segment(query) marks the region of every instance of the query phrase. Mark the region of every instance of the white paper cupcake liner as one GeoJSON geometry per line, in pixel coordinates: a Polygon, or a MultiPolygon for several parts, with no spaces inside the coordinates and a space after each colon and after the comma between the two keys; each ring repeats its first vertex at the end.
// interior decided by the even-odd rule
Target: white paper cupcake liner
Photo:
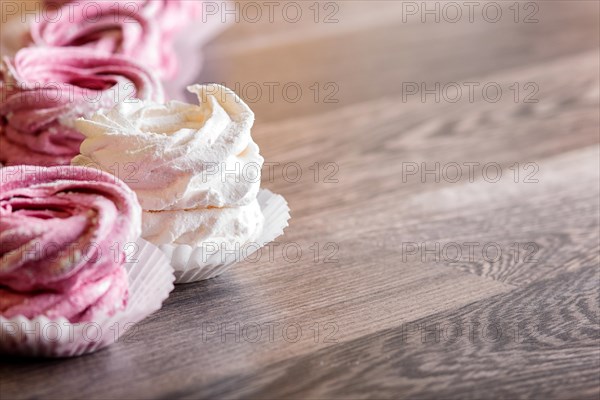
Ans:
{"type": "Polygon", "coordinates": [[[129,280],[129,297],[126,309],[110,317],[105,316],[91,322],[71,323],[66,318],[52,319],[42,316],[30,319],[21,316],[8,319],[0,316],[0,353],[36,357],[71,357],[93,352],[103,348],[117,341],[122,334],[144,318],[159,309],[174,287],[173,283],[174,279],[173,270],[168,260],[158,248],[142,239],[138,239],[136,253],[129,256],[130,262],[125,264],[129,280]]]}
{"type": "Polygon", "coordinates": [[[215,277],[223,273],[235,263],[246,259],[268,243],[280,236],[288,225],[290,217],[290,211],[286,201],[283,196],[275,194],[265,189],[260,189],[257,198],[265,219],[263,230],[256,240],[246,246],[241,247],[235,254],[227,254],[222,250],[209,254],[205,254],[205,250],[201,247],[192,247],[188,245],[179,245],[167,244],[158,246],[166,255],[175,271],[175,284],[191,283],[215,277]]]}

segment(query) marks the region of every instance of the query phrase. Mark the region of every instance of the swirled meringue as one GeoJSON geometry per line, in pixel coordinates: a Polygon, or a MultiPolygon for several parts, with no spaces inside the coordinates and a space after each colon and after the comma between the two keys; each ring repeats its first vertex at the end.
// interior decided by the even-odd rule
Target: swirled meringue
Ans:
{"type": "Polygon", "coordinates": [[[127,276],[123,266],[125,256],[124,245],[137,239],[141,231],[141,209],[132,191],[122,182],[110,175],[97,170],[79,167],[52,167],[14,166],[0,169],[0,314],[7,317],[23,315],[29,318],[42,314],[52,318],[62,316],[73,322],[90,320],[95,314],[101,312],[111,314],[125,306],[127,295],[127,276]]]}
{"type": "Polygon", "coordinates": [[[61,7],[46,11],[47,15],[31,24],[31,34],[33,42],[39,46],[52,46],[63,47],[67,46],[86,47],[111,54],[122,54],[138,60],[151,69],[162,79],[172,78],[177,73],[177,59],[172,44],[174,34],[200,15],[202,3],[197,1],[165,0],[135,0],[119,2],[94,2],[92,7],[87,1],[68,2],[61,7]]]}
{"type": "Polygon", "coordinates": [[[143,220],[143,237],[156,244],[174,243],[195,244],[205,240],[226,242],[225,236],[243,242],[253,239],[262,226],[262,215],[255,200],[260,186],[260,173],[264,160],[251,136],[254,114],[246,104],[232,91],[220,85],[194,85],[187,89],[198,96],[199,104],[194,105],[173,101],[166,104],[140,101],[120,104],[111,110],[97,112],[89,119],[80,118],[74,123],[86,138],[81,146],[81,154],[72,160],[75,165],[93,166],[115,174],[115,166],[131,170],[126,181],[136,193],[144,211],[143,220]],[[167,232],[159,233],[161,227],[167,227],[167,232]]]}
{"type": "Polygon", "coordinates": [[[72,125],[71,120],[99,109],[113,106],[120,101],[129,101],[134,98],[162,100],[163,94],[161,83],[150,72],[126,57],[100,54],[90,49],[58,48],[26,48],[19,51],[13,60],[5,60],[2,66],[0,90],[0,161],[6,165],[26,164],[39,165],[66,165],[77,154],[83,137],[72,125]]]}
{"type": "Polygon", "coordinates": [[[91,165],[112,173],[113,165],[129,166],[136,171],[125,180],[136,193],[144,210],[173,210],[212,207],[233,207],[247,204],[256,198],[260,185],[260,172],[264,160],[251,136],[254,114],[246,104],[232,91],[220,85],[194,85],[187,89],[198,96],[199,104],[195,105],[174,101],[163,104],[152,102],[136,101],[122,103],[110,110],[101,110],[87,119],[81,118],[75,121],[75,126],[85,137],[80,150],[81,154],[72,161],[76,165],[91,165]]]}

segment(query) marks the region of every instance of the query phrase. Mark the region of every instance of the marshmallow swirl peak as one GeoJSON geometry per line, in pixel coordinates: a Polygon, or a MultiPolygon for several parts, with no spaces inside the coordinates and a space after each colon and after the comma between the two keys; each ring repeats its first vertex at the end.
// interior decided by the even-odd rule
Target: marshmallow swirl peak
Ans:
{"type": "Polygon", "coordinates": [[[121,101],[129,101],[134,98],[162,101],[163,95],[162,86],[154,75],[134,61],[122,56],[101,54],[93,50],[81,48],[31,48],[21,49],[13,59],[7,59],[3,62],[0,84],[0,161],[7,165],[23,164],[40,165],[60,165],[69,164],[72,158],[79,153],[79,146],[84,137],[72,126],[72,120],[106,107],[111,107],[121,101]]]}
{"type": "MultiPolygon", "coordinates": [[[[171,33],[180,29],[187,24],[200,17],[205,9],[208,10],[213,5],[208,5],[202,0],[122,0],[109,3],[112,7],[112,11],[119,10],[127,16],[133,18],[135,14],[140,14],[155,21],[160,25],[163,32],[171,33]]],[[[97,19],[99,10],[104,10],[104,7],[95,0],[45,0],[44,2],[48,8],[44,13],[57,12],[57,8],[63,7],[66,3],[75,3],[66,8],[58,12],[67,13],[83,5],[86,9],[85,14],[90,19],[97,19]],[[94,3],[90,7],[89,3],[94,3]]],[[[46,18],[51,21],[56,21],[56,18],[46,18]]]]}
{"type": "Polygon", "coordinates": [[[153,70],[162,78],[173,78],[177,71],[177,60],[173,47],[174,34],[194,19],[200,16],[202,1],[162,0],[129,0],[124,2],[114,1],[75,1],[58,8],[45,10],[45,17],[32,22],[31,35],[34,45],[41,46],[68,47],[68,46],[90,48],[110,54],[121,54],[134,58],[153,70]]]}
{"type": "Polygon", "coordinates": [[[205,247],[209,244],[231,248],[247,243],[258,237],[264,224],[264,217],[257,200],[263,159],[250,134],[255,114],[234,92],[220,85],[195,85],[188,87],[189,91],[197,95],[199,104],[195,105],[174,101],[164,104],[145,101],[122,103],[111,110],[98,112],[88,119],[77,119],[76,126],[86,137],[81,147],[81,154],[73,159],[73,164],[100,168],[122,177],[136,193],[143,209],[142,224],[142,237],[157,245],[183,245],[205,247]]]}
{"type": "Polygon", "coordinates": [[[110,175],[97,170],[71,166],[51,167],[16,166],[0,168],[0,314],[9,317],[21,315],[31,318],[41,314],[50,317],[64,317],[72,321],[91,320],[96,312],[112,313],[123,308],[126,302],[128,285],[126,272],[123,266],[127,244],[136,240],[141,232],[141,209],[132,191],[122,182],[110,175]]]}
{"type": "Polygon", "coordinates": [[[194,85],[187,89],[198,96],[199,104],[195,105],[174,101],[164,104],[145,101],[134,101],[120,104],[111,110],[98,112],[88,119],[78,119],[75,124],[77,128],[86,137],[81,146],[81,154],[73,160],[73,164],[94,166],[113,173],[119,172],[121,177],[135,191],[144,211],[179,210],[214,207],[218,208],[244,206],[255,200],[260,186],[260,172],[264,160],[251,136],[254,114],[246,104],[232,91],[220,85],[194,85]]]}

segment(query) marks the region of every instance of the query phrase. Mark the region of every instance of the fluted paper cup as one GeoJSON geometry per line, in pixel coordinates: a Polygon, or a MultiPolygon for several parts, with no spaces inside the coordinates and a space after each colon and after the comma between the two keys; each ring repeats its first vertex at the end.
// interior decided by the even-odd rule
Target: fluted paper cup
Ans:
{"type": "Polygon", "coordinates": [[[281,195],[275,194],[265,189],[260,189],[257,198],[265,219],[263,230],[256,240],[239,248],[234,255],[221,249],[210,251],[203,247],[192,247],[188,245],[181,245],[167,244],[158,246],[166,255],[175,271],[176,284],[190,283],[208,279],[220,275],[236,263],[245,259],[281,235],[288,224],[290,217],[290,211],[286,201],[281,195]]]}
{"type": "Polygon", "coordinates": [[[8,319],[0,316],[0,353],[34,357],[73,357],[99,350],[117,341],[121,335],[142,319],[159,309],[173,288],[174,274],[168,260],[158,248],[142,239],[138,239],[135,254],[130,254],[130,262],[125,264],[129,280],[129,297],[126,309],[111,316],[98,317],[95,321],[76,323],[71,323],[66,318],[52,319],[42,316],[31,319],[20,316],[8,319]]]}

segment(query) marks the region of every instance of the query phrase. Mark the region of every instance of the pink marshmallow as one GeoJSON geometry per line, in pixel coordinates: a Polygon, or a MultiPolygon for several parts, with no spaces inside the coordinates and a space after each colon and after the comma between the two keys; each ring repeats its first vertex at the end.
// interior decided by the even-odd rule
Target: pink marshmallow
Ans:
{"type": "Polygon", "coordinates": [[[132,98],[163,100],[162,85],[152,73],[128,58],[122,56],[102,54],[91,49],[69,48],[32,48],[21,49],[13,60],[5,60],[0,85],[0,161],[6,165],[28,164],[33,165],[66,165],[78,153],[83,136],[70,125],[70,121],[102,108],[112,107],[120,100],[126,101],[132,98]]]}
{"type": "MultiPolygon", "coordinates": [[[[109,54],[121,54],[134,58],[157,73],[161,79],[169,79],[174,77],[177,71],[177,60],[173,47],[173,36],[200,16],[202,8],[202,1],[164,0],[130,0],[121,2],[95,2],[92,8],[87,1],[77,1],[52,11],[47,11],[49,15],[32,24],[31,29],[32,41],[39,46],[59,46],[88,47],[109,54]]],[[[57,4],[55,1],[47,4],[57,4]]]]}
{"type": "Polygon", "coordinates": [[[127,294],[127,276],[123,266],[125,245],[134,241],[139,237],[141,229],[141,209],[133,192],[121,181],[111,175],[94,169],[81,167],[42,167],[20,166],[0,168],[0,314],[8,317],[23,315],[30,318],[42,314],[52,318],[62,316],[72,321],[89,320],[98,312],[113,312],[124,307],[127,294]]]}

